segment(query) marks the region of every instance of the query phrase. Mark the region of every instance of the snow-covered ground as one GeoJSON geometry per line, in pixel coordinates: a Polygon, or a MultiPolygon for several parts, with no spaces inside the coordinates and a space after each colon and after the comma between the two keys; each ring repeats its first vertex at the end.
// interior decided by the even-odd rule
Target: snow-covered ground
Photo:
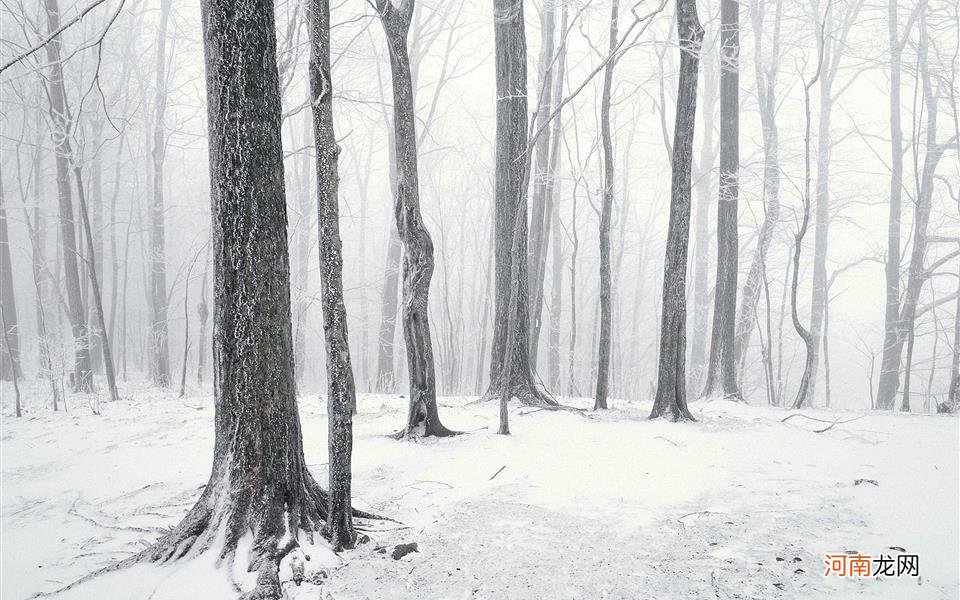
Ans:
{"type": "MultiPolygon", "coordinates": [[[[290,598],[378,599],[755,598],[958,598],[958,550],[958,421],[955,417],[870,414],[817,434],[826,424],[796,417],[783,424],[784,410],[714,401],[694,403],[695,425],[647,421],[650,403],[617,403],[605,413],[512,409],[512,436],[496,436],[497,406],[470,404],[468,398],[442,398],[441,417],[447,426],[469,433],[454,438],[400,443],[384,436],[404,421],[404,397],[363,395],[355,423],[354,504],[397,519],[404,524],[374,523],[370,542],[339,556],[313,548],[311,567],[321,566],[330,574],[322,585],[288,586],[290,598]],[[891,546],[919,556],[921,578],[845,579],[824,576],[824,553],[853,550],[872,555],[896,552],[891,546]],[[404,542],[417,542],[420,551],[393,561],[388,550],[404,542]]],[[[100,417],[80,405],[67,412],[31,411],[22,419],[12,418],[12,396],[4,389],[2,440],[2,599],[18,599],[59,588],[89,572],[129,555],[180,519],[205,483],[212,457],[213,410],[210,396],[181,399],[130,386],[122,392],[136,399],[102,405],[100,417]]],[[[234,597],[227,570],[214,571],[207,560],[166,567],[142,566],[100,577],[61,596],[94,600],[162,598],[217,600],[234,597]]],[[[300,402],[307,462],[321,483],[326,479],[326,420],[324,399],[306,395],[300,402]]],[[[804,411],[807,415],[831,422],[861,416],[852,412],[804,411]]],[[[567,399],[572,406],[587,407],[587,402],[567,399]]]]}

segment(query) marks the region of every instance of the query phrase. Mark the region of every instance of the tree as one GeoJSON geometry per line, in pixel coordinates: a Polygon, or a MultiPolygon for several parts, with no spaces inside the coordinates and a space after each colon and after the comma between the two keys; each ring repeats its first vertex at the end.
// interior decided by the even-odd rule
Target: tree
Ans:
{"type": "MultiPolygon", "coordinates": [[[[55,149],[60,230],[68,313],[74,341],[74,371],[72,379],[75,391],[92,391],[92,371],[85,311],[82,302],[80,278],[77,260],[78,248],[70,179],[70,163],[73,153],[70,139],[71,117],[68,110],[61,58],[61,38],[55,37],[45,44],[49,69],[48,90],[49,108],[52,124],[52,135],[55,149]]],[[[53,33],[60,29],[60,18],[58,0],[44,0],[48,32],[53,33]]]]}
{"type": "Polygon", "coordinates": [[[609,383],[612,317],[612,287],[610,234],[615,180],[613,146],[610,123],[611,117],[611,93],[614,67],[617,61],[614,56],[617,46],[619,0],[613,0],[611,7],[609,31],[609,53],[611,57],[606,63],[601,94],[601,133],[603,153],[603,170],[604,182],[602,193],[599,230],[600,252],[600,328],[598,354],[597,379],[594,409],[606,409],[609,383]]]}
{"type": "MultiPolygon", "coordinates": [[[[551,166],[552,147],[558,144],[548,130],[537,141],[533,150],[535,157],[528,255],[531,284],[529,292],[530,316],[531,322],[529,342],[531,367],[536,370],[544,295],[546,256],[549,244],[550,215],[547,207],[551,200],[550,195],[553,182],[553,173],[551,166]]],[[[540,12],[541,32],[541,43],[538,65],[539,90],[537,112],[539,124],[545,123],[549,119],[552,108],[554,87],[552,82],[554,75],[555,27],[556,1],[543,2],[540,12]]],[[[557,78],[562,79],[563,73],[557,70],[557,78]]],[[[566,35],[565,29],[561,29],[561,34],[566,35]]]]}
{"type": "Polygon", "coordinates": [[[229,563],[239,560],[246,570],[257,573],[257,584],[247,598],[280,599],[279,562],[297,547],[299,534],[319,532],[328,514],[328,495],[316,482],[305,464],[297,409],[292,336],[286,206],[281,145],[281,112],[273,4],[270,0],[205,0],[202,5],[208,107],[214,279],[215,435],[213,468],[203,493],[181,523],[148,548],[117,566],[124,566],[143,561],[162,563],[196,556],[209,549],[229,563]],[[253,543],[248,553],[237,554],[238,540],[250,534],[253,543]]]}
{"type": "Polygon", "coordinates": [[[740,398],[735,350],[735,331],[737,308],[738,242],[739,105],[739,0],[721,0],[720,103],[720,168],[717,237],[718,257],[712,333],[706,383],[703,396],[721,395],[728,398],[740,398]]]}
{"type": "Polygon", "coordinates": [[[338,161],[340,150],[335,137],[333,118],[333,90],[330,62],[330,13],[328,0],[312,0],[309,6],[310,31],[311,35],[310,90],[316,152],[318,200],[318,227],[321,298],[326,346],[329,474],[329,500],[327,514],[327,533],[334,549],[352,548],[356,541],[351,512],[351,486],[352,416],[356,401],[355,386],[347,333],[347,312],[344,304],[342,274],[343,262],[339,223],[338,188],[339,184],[338,161]]]}
{"type": "MultiPolygon", "coordinates": [[[[804,132],[804,166],[803,211],[799,228],[794,237],[794,246],[792,258],[793,276],[791,284],[791,316],[794,327],[804,343],[806,359],[798,390],[792,408],[801,408],[808,399],[810,386],[815,370],[814,366],[817,354],[814,348],[815,340],[810,330],[803,326],[799,319],[797,298],[799,281],[800,261],[803,240],[809,227],[811,208],[810,186],[811,174],[811,156],[810,148],[811,124],[810,91],[821,75],[824,56],[823,28],[822,23],[818,30],[817,41],[817,63],[815,72],[811,80],[803,82],[805,127],[804,132]]],[[[831,10],[828,3],[827,14],[831,10]]]]}
{"type": "Polygon", "coordinates": [[[495,280],[494,291],[494,332],[490,365],[490,382],[486,397],[500,397],[506,385],[509,396],[526,403],[548,406],[556,405],[556,401],[546,396],[534,382],[530,358],[530,324],[529,320],[526,188],[529,170],[528,152],[526,46],[522,0],[494,0],[495,65],[496,79],[496,137],[494,221],[495,280]],[[515,315],[511,310],[511,294],[516,287],[515,315]],[[506,364],[508,358],[512,361],[508,370],[506,364]]]}
{"type": "Polygon", "coordinates": [[[151,356],[148,365],[153,383],[160,387],[168,387],[171,383],[168,334],[168,299],[166,285],[165,239],[164,220],[165,216],[164,199],[164,164],[166,149],[165,113],[167,98],[166,80],[167,76],[166,36],[171,0],[162,0],[160,4],[160,21],[157,34],[154,110],[154,117],[151,154],[152,158],[152,201],[150,207],[149,301],[150,311],[150,334],[148,341],[151,356]]]}
{"type": "MultiPolygon", "coordinates": [[[[2,317],[3,339],[5,352],[0,353],[0,381],[16,381],[22,377],[22,371],[20,361],[20,353],[17,310],[9,246],[9,240],[5,202],[2,180],[0,178],[0,313],[2,317]]],[[[20,416],[19,393],[17,389],[17,416],[20,416]]]]}
{"type": "Polygon", "coordinates": [[[692,150],[695,124],[699,57],[704,33],[699,21],[695,0],[676,0],[676,19],[681,61],[679,75],[671,172],[671,202],[665,255],[657,388],[651,418],[668,416],[673,420],[695,420],[687,407],[685,386],[686,318],[686,268],[688,251],[691,190],[692,150]]]}
{"type": "Polygon", "coordinates": [[[418,165],[414,100],[409,57],[407,51],[407,38],[414,7],[414,0],[403,0],[396,6],[389,0],[377,0],[377,7],[387,40],[392,78],[394,117],[394,136],[398,173],[394,203],[394,213],[400,239],[403,245],[403,325],[410,389],[407,423],[397,437],[428,436],[446,436],[455,434],[441,423],[437,409],[435,368],[428,315],[429,288],[434,268],[433,243],[420,212],[418,165]]]}
{"type": "MultiPolygon", "coordinates": [[[[742,372],[751,334],[755,325],[756,312],[762,288],[765,288],[767,259],[769,249],[780,216],[780,196],[779,133],[776,121],[777,101],[777,81],[780,56],[780,32],[782,12],[782,0],[776,0],[770,48],[767,57],[763,52],[763,39],[766,4],[765,0],[756,0],[749,6],[754,35],[754,60],[756,85],[763,140],[763,175],[762,186],[764,203],[764,215],[750,268],[742,290],[736,328],[735,351],[742,372]]],[[[768,350],[768,358],[773,354],[768,350]]],[[[772,341],[768,338],[767,345],[772,341]]]]}
{"type": "MultiPolygon", "coordinates": [[[[941,82],[934,86],[935,79],[929,65],[929,54],[930,44],[927,22],[927,8],[924,4],[919,18],[920,32],[917,61],[926,120],[923,160],[916,184],[916,199],[914,206],[912,246],[907,274],[907,281],[899,311],[897,335],[891,347],[884,346],[877,395],[878,408],[892,409],[900,384],[900,369],[905,342],[907,346],[907,374],[910,368],[914,330],[921,290],[924,284],[939,265],[950,260],[956,260],[956,252],[951,253],[927,266],[926,259],[928,252],[928,230],[933,202],[936,169],[944,153],[953,143],[952,139],[946,142],[938,142],[938,123],[941,82]]],[[[905,383],[901,409],[910,410],[908,379],[905,383]]]]}

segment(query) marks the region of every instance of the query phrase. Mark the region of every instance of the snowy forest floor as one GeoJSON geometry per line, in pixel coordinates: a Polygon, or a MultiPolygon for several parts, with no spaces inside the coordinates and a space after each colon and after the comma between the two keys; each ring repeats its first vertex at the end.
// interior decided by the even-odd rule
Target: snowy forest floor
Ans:
{"type": "MultiPolygon", "coordinates": [[[[441,416],[446,426],[470,433],[451,438],[399,443],[385,436],[403,423],[407,401],[399,396],[361,395],[355,429],[353,492],[356,506],[395,518],[405,524],[374,523],[370,542],[340,556],[314,548],[310,565],[330,572],[323,585],[285,583],[289,598],[377,599],[818,598],[958,598],[958,418],[942,416],[872,414],[815,434],[825,424],[798,418],[781,423],[788,411],[719,401],[692,403],[698,423],[648,422],[649,402],[618,402],[606,413],[511,409],[511,437],[496,436],[497,405],[468,403],[472,398],[441,398],[441,416]],[[896,553],[891,546],[919,556],[920,578],[846,579],[824,576],[824,553],[854,550],[867,554],[896,553]],[[389,554],[395,543],[417,542],[420,550],[395,561],[389,554]]],[[[212,458],[213,412],[211,396],[180,398],[131,384],[122,389],[123,402],[102,405],[100,417],[83,405],[58,413],[29,407],[24,419],[13,419],[10,389],[3,389],[1,598],[18,599],[57,589],[87,573],[131,554],[181,519],[207,479],[212,458]]],[[[98,599],[232,598],[228,571],[190,563],[166,567],[140,566],[92,580],[62,597],[98,599]]],[[[307,463],[321,484],[327,480],[325,399],[311,394],[300,400],[307,463]]],[[[810,410],[803,413],[830,422],[856,417],[863,413],[810,410]]],[[[571,406],[587,407],[587,400],[564,399],[571,406]]]]}

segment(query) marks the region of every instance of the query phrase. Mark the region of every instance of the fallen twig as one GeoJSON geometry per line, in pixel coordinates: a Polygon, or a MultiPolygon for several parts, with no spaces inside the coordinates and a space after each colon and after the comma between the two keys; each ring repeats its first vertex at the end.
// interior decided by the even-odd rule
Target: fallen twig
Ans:
{"type": "Polygon", "coordinates": [[[506,468],[506,465],[504,465],[491,476],[488,481],[492,481],[496,476],[506,468]]]}

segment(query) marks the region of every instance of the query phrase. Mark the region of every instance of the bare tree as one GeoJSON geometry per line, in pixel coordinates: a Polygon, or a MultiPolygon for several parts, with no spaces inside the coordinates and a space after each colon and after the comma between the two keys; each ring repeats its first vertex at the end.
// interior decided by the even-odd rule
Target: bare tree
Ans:
{"type": "Polygon", "coordinates": [[[166,284],[164,182],[164,164],[167,140],[165,117],[167,98],[166,80],[168,67],[166,54],[167,28],[172,0],[161,0],[159,26],[157,30],[153,133],[151,153],[152,159],[152,201],[150,207],[149,299],[150,313],[150,334],[148,338],[150,352],[149,369],[153,383],[160,387],[167,387],[171,384],[168,333],[168,298],[166,284]]]}
{"type": "Polygon", "coordinates": [[[408,417],[405,427],[398,433],[398,437],[425,436],[445,436],[454,434],[440,422],[436,400],[435,368],[428,315],[429,288],[434,268],[433,243],[420,213],[417,146],[413,89],[407,45],[407,37],[414,8],[414,0],[404,0],[397,6],[389,0],[377,0],[377,7],[387,40],[393,85],[394,133],[398,172],[394,210],[398,231],[403,247],[403,323],[410,389],[408,417]]]}
{"type": "Polygon", "coordinates": [[[534,382],[530,356],[529,331],[528,274],[526,188],[530,162],[528,157],[526,45],[522,0],[494,0],[495,61],[497,105],[496,109],[495,224],[495,251],[494,333],[490,366],[490,382],[486,397],[500,397],[507,388],[507,394],[524,402],[542,405],[555,405],[556,401],[546,396],[534,382]],[[515,306],[516,314],[512,314],[510,306],[515,306]],[[509,369],[505,363],[512,359],[509,369]],[[517,300],[511,303],[511,294],[517,300]]]}
{"type": "MultiPolygon", "coordinates": [[[[607,408],[611,346],[612,312],[612,285],[610,232],[613,204],[615,174],[614,169],[614,154],[611,130],[611,95],[615,57],[606,62],[601,95],[600,120],[603,157],[603,169],[604,183],[602,193],[599,231],[600,253],[600,280],[599,284],[600,316],[600,324],[595,402],[594,410],[607,408]]],[[[611,6],[609,32],[609,55],[614,55],[617,45],[619,0],[613,0],[611,6]]]]}
{"type": "MultiPolygon", "coordinates": [[[[5,353],[0,354],[0,381],[17,381],[22,375],[20,356],[18,321],[10,249],[5,201],[2,179],[0,179],[0,310],[3,320],[2,325],[3,329],[5,353]]],[[[19,389],[17,389],[17,416],[20,416],[19,389]]]]}
{"type": "Polygon", "coordinates": [[[685,362],[686,344],[686,268],[688,252],[691,187],[692,152],[696,113],[699,56],[704,34],[699,21],[695,0],[676,0],[676,20],[681,60],[678,85],[671,171],[672,177],[670,213],[664,264],[664,276],[657,387],[651,418],[667,416],[673,420],[695,420],[687,407],[685,362]]]}
{"type": "Polygon", "coordinates": [[[727,398],[740,398],[735,350],[735,330],[737,307],[738,249],[739,141],[739,0],[721,0],[720,61],[720,168],[717,237],[718,257],[712,334],[706,383],[703,396],[721,395],[727,398]]]}
{"type": "Polygon", "coordinates": [[[335,137],[333,117],[333,89],[330,64],[330,14],[328,0],[311,0],[309,11],[311,40],[310,83],[316,153],[318,200],[318,228],[321,295],[326,345],[329,477],[329,499],[327,513],[327,535],[335,551],[354,546],[356,539],[351,510],[352,415],[356,404],[355,384],[347,333],[347,311],[344,303],[342,275],[343,261],[339,222],[338,188],[339,184],[338,161],[340,150],[335,137]]]}
{"type": "MultiPolygon", "coordinates": [[[[810,148],[811,124],[810,91],[821,75],[824,55],[823,48],[823,25],[817,31],[817,63],[815,73],[809,81],[804,81],[804,115],[805,119],[804,140],[804,166],[803,211],[799,228],[794,237],[794,246],[792,258],[793,276],[791,286],[791,315],[795,330],[804,342],[806,357],[799,387],[793,404],[793,408],[801,408],[809,398],[809,390],[814,372],[814,365],[816,360],[815,341],[809,329],[802,325],[799,318],[797,301],[802,243],[808,229],[811,215],[811,197],[810,193],[811,171],[811,153],[810,148]]],[[[830,10],[829,4],[826,10],[830,10]]]]}
{"type": "Polygon", "coordinates": [[[281,144],[281,109],[273,3],[267,0],[207,0],[202,3],[210,141],[209,149],[213,226],[214,301],[215,410],[214,460],[210,479],[198,501],[179,524],[146,549],[121,563],[119,567],[141,562],[165,563],[213,549],[219,557],[243,562],[247,570],[256,573],[256,585],[247,597],[278,600],[282,595],[278,573],[280,560],[297,548],[298,536],[320,531],[328,514],[328,495],[316,482],[305,465],[296,400],[290,300],[286,209],[281,144]],[[252,535],[250,552],[237,553],[238,541],[252,535]]]}
{"type": "Polygon", "coordinates": [[[780,58],[780,32],[782,17],[782,0],[775,0],[772,33],[768,53],[764,54],[765,15],[768,3],[763,0],[756,0],[749,5],[754,36],[754,64],[758,106],[761,122],[763,146],[763,168],[762,191],[764,202],[764,214],[750,268],[742,290],[736,326],[735,353],[742,372],[754,323],[761,290],[765,286],[767,257],[780,214],[780,187],[779,134],[776,118],[778,101],[777,94],[777,82],[780,58]]]}

